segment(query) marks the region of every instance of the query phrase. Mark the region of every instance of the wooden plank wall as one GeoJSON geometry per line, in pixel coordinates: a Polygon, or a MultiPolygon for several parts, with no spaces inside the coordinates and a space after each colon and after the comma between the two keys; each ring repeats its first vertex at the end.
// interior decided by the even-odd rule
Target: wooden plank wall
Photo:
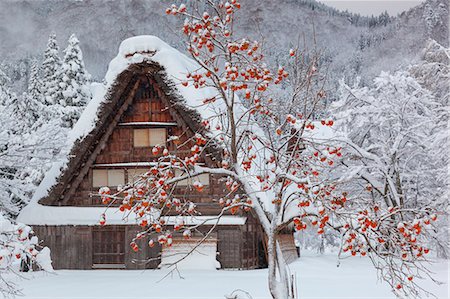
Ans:
{"type": "MultiPolygon", "coordinates": [[[[72,226],[66,225],[64,226],[34,226],[33,229],[40,240],[42,240],[42,246],[47,246],[51,249],[51,253],[54,269],[92,269],[93,243],[92,235],[94,226],[72,226]]],[[[260,245],[261,239],[257,232],[253,232],[253,228],[249,229],[244,226],[221,226],[216,229],[217,238],[218,260],[221,264],[222,268],[245,269],[253,269],[263,266],[260,261],[261,249],[260,245]]],[[[139,246],[139,252],[134,252],[129,245],[137,233],[142,229],[138,226],[126,225],[125,228],[125,265],[127,269],[154,269],[159,265],[160,261],[161,245],[156,245],[152,249],[148,245],[148,238],[144,238],[136,241],[139,246]],[[148,262],[149,258],[154,261],[148,262]]],[[[296,257],[296,250],[290,235],[282,235],[280,239],[282,243],[282,249],[290,263],[296,257]]],[[[209,227],[202,228],[206,231],[209,227]]]]}
{"type": "Polygon", "coordinates": [[[52,262],[54,269],[92,269],[92,242],[91,227],[87,226],[33,226],[33,229],[39,239],[43,241],[42,246],[50,247],[52,262]]]}
{"type": "MultiPolygon", "coordinates": [[[[92,226],[73,226],[65,225],[63,226],[33,226],[33,230],[38,237],[42,241],[41,245],[49,247],[51,251],[52,262],[54,269],[92,269],[93,244],[92,241],[92,226]]],[[[124,242],[125,250],[125,264],[127,269],[153,269],[158,267],[160,261],[156,260],[149,263],[142,263],[147,260],[160,257],[161,246],[157,245],[151,249],[147,244],[147,239],[138,240],[141,249],[137,252],[132,251],[129,244],[140,230],[139,226],[125,226],[125,238],[124,242]],[[136,264],[135,260],[142,261],[136,264]]]]}

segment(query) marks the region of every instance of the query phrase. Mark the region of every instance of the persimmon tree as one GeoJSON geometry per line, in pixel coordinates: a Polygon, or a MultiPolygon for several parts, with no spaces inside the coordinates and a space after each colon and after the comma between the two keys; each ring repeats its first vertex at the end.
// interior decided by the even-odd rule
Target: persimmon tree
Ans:
{"type": "MultiPolygon", "coordinates": [[[[109,188],[103,187],[99,191],[104,203],[109,205],[118,202],[125,215],[135,213],[142,230],[131,244],[132,250],[139,251],[138,239],[150,236],[149,247],[158,242],[164,246],[171,246],[174,233],[180,233],[185,238],[190,238],[192,231],[198,227],[185,224],[182,216],[197,214],[195,203],[175,197],[173,191],[180,181],[193,178],[192,188],[202,193],[204,186],[195,178],[202,174],[222,175],[228,193],[217,199],[223,211],[213,218],[218,219],[226,213],[241,213],[251,209],[258,219],[267,238],[268,274],[268,285],[273,298],[294,298],[294,287],[277,237],[286,229],[302,230],[314,226],[319,237],[327,230],[333,230],[343,238],[343,250],[350,255],[372,256],[388,266],[391,271],[382,275],[391,285],[396,292],[417,293],[412,267],[418,261],[424,259],[425,248],[419,256],[416,249],[425,230],[421,224],[426,219],[434,219],[432,211],[424,209],[412,209],[400,207],[376,206],[366,201],[349,202],[347,194],[326,171],[342,158],[342,148],[331,146],[316,132],[333,127],[334,119],[315,119],[327,93],[320,87],[324,77],[318,72],[318,60],[305,58],[298,49],[287,50],[288,66],[273,70],[265,63],[261,43],[235,35],[235,13],[242,7],[238,1],[220,2],[207,0],[190,2],[188,10],[186,5],[173,5],[165,10],[168,15],[183,18],[182,32],[186,39],[187,51],[198,67],[186,74],[186,78],[180,79],[179,88],[187,86],[213,91],[213,96],[205,98],[196,109],[212,108],[216,113],[202,121],[203,129],[193,133],[191,153],[185,158],[171,152],[164,144],[153,147],[154,165],[146,174],[112,194],[109,188]],[[220,162],[216,167],[206,167],[198,162],[210,147],[220,148],[220,162]],[[289,95],[285,95],[281,111],[280,103],[271,97],[271,89],[281,84],[289,86],[289,95]],[[181,220],[173,227],[166,225],[161,216],[176,212],[181,220]],[[404,217],[407,213],[414,217],[404,217]]],[[[108,220],[103,213],[99,224],[106,225],[108,220]]],[[[179,136],[171,136],[167,142],[175,142],[179,136]]]]}

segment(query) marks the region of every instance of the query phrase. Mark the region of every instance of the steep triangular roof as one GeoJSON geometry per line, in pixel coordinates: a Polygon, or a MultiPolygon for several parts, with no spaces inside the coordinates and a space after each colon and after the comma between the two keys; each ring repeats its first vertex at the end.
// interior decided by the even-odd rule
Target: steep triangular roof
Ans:
{"type": "MultiPolygon", "coordinates": [[[[75,190],[95,160],[102,147],[102,143],[106,141],[122,115],[133,101],[134,95],[139,85],[139,77],[148,76],[155,80],[159,88],[159,95],[168,107],[171,113],[176,113],[185,128],[189,128],[193,132],[199,132],[213,136],[215,132],[205,129],[201,122],[220,112],[224,107],[212,106],[206,107],[202,106],[202,101],[215,95],[212,89],[196,89],[192,87],[185,87],[179,88],[178,82],[189,72],[195,71],[199,67],[194,62],[156,37],[152,36],[138,36],[126,40],[121,44],[118,55],[110,63],[104,84],[93,84],[93,98],[70,133],[68,139],[63,158],[53,164],[35,193],[29,205],[25,207],[19,216],[19,221],[26,222],[27,215],[37,212],[36,208],[42,204],[49,205],[61,205],[69,194],[75,190]]],[[[220,153],[217,145],[213,144],[208,149],[209,161],[213,162],[220,153]]]]}

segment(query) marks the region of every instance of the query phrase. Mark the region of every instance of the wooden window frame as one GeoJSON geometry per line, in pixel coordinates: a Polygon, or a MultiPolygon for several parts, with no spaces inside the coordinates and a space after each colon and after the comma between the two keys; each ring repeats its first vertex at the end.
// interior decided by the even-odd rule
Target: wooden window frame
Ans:
{"type": "MultiPolygon", "coordinates": [[[[125,179],[125,169],[93,169],[92,172],[92,185],[94,188],[106,186],[109,187],[116,187],[120,185],[124,185],[126,180],[125,179]],[[118,184],[112,184],[109,182],[113,179],[109,177],[112,176],[112,171],[113,172],[118,172],[121,171],[122,173],[123,178],[122,183],[118,184]],[[97,172],[102,172],[106,173],[106,184],[100,183],[102,184],[97,184],[95,178],[96,174],[95,173],[97,172]]],[[[96,180],[99,181],[104,181],[102,180],[96,180]]]]}
{"type": "Polygon", "coordinates": [[[108,180],[107,169],[93,169],[92,172],[92,185],[94,188],[99,187],[107,186],[108,184],[108,180]],[[103,176],[101,177],[100,178],[100,173],[103,176]]]}
{"type": "Polygon", "coordinates": [[[149,129],[145,129],[139,128],[137,129],[133,129],[133,147],[138,148],[142,148],[149,147],[150,141],[150,136],[148,130],[149,129]]]}
{"type": "Polygon", "coordinates": [[[152,147],[158,145],[163,145],[166,143],[168,134],[167,128],[134,128],[133,131],[133,147],[136,148],[141,148],[152,147]],[[152,138],[152,130],[154,134],[157,130],[158,132],[163,134],[163,138],[157,138],[157,140],[153,139],[152,138]],[[142,138],[144,136],[147,138],[138,139],[138,134],[142,134],[142,138]]]}
{"type": "Polygon", "coordinates": [[[120,185],[124,185],[126,181],[125,176],[125,170],[123,169],[108,169],[108,186],[112,187],[116,187],[120,185]],[[113,175],[116,175],[118,174],[122,177],[118,180],[121,182],[112,183],[112,181],[116,181],[117,179],[117,177],[113,177],[113,175]],[[115,174],[114,173],[115,171],[115,174]]]}

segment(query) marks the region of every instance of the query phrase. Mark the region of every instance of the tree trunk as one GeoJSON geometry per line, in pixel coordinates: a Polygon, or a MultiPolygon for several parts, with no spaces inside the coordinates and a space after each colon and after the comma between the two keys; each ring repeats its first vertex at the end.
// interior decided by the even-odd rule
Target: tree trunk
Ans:
{"type": "Polygon", "coordinates": [[[288,270],[282,253],[281,248],[276,238],[276,233],[270,233],[268,237],[268,269],[269,273],[268,278],[269,289],[271,294],[274,299],[294,299],[293,295],[290,291],[290,284],[288,270]]]}

